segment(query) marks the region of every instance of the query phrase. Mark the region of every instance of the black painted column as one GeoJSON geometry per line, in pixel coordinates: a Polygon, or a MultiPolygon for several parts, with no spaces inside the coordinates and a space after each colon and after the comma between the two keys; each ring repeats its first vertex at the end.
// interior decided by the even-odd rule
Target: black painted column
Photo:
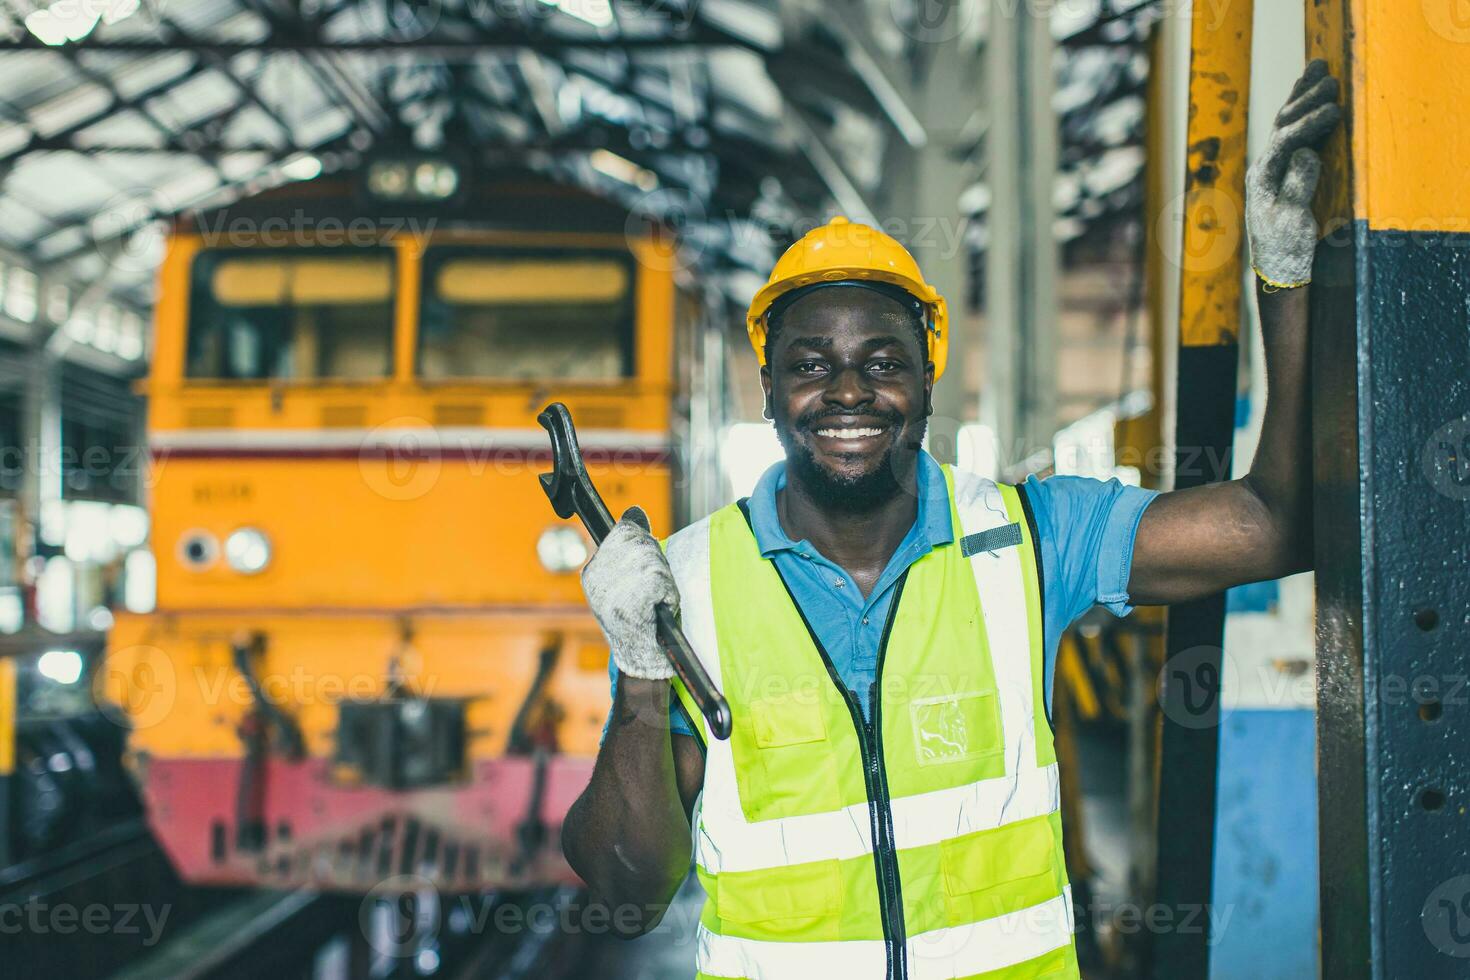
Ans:
{"type": "Polygon", "coordinates": [[[1318,752],[1323,977],[1345,980],[1470,977],[1470,532],[1470,216],[1470,196],[1460,155],[1470,112],[1463,90],[1470,75],[1470,26],[1450,17],[1451,4],[1389,5],[1386,0],[1320,0],[1310,6],[1309,53],[1325,55],[1346,84],[1349,118],[1344,137],[1326,160],[1322,218],[1339,226],[1319,250],[1312,302],[1316,561],[1318,593],[1318,752]],[[1351,21],[1364,13],[1375,30],[1351,21]]]}

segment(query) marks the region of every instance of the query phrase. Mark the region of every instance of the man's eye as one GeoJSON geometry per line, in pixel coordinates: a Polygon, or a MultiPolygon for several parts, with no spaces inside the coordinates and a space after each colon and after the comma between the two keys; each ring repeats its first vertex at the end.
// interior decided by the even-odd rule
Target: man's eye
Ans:
{"type": "Polygon", "coordinates": [[[823,370],[824,366],[821,362],[813,361],[800,361],[793,367],[797,374],[810,374],[817,373],[823,370]]]}
{"type": "Polygon", "coordinates": [[[888,372],[900,370],[902,366],[899,362],[892,360],[879,360],[871,363],[870,370],[878,372],[888,372]]]}

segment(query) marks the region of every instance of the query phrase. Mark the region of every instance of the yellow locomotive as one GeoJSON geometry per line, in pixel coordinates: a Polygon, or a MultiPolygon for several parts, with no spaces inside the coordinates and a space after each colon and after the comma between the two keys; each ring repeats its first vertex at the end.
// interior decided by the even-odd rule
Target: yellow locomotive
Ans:
{"type": "Polygon", "coordinates": [[[615,510],[637,501],[660,530],[682,516],[674,449],[681,392],[699,355],[689,342],[702,304],[678,285],[669,239],[604,199],[519,174],[468,180],[451,163],[424,158],[372,161],[355,177],[289,185],[176,224],[161,268],[149,394],[150,510],[158,572],[156,613],[119,617],[109,641],[104,693],[130,724],[128,759],[142,789],[152,828],[184,878],[196,882],[368,890],[390,875],[418,875],[449,891],[573,880],[559,852],[559,823],[587,779],[608,706],[607,647],[582,603],[578,572],[591,546],[580,527],[555,519],[535,477],[549,466],[549,445],[534,416],[554,396],[573,410],[591,475],[615,510]]]}

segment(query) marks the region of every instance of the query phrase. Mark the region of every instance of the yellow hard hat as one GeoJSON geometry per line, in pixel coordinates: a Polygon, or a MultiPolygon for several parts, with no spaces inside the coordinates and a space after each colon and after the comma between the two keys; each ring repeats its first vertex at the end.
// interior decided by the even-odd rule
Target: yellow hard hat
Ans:
{"type": "Polygon", "coordinates": [[[915,259],[897,240],[877,229],[839,216],[806,234],[783,254],[776,264],[766,285],[753,296],[747,315],[747,330],[761,366],[765,366],[767,315],[772,305],[783,295],[814,284],[850,281],[894,285],[914,297],[926,310],[929,329],[928,357],[934,364],[936,381],[944,372],[948,353],[947,306],[944,298],[925,281],[915,259]]]}

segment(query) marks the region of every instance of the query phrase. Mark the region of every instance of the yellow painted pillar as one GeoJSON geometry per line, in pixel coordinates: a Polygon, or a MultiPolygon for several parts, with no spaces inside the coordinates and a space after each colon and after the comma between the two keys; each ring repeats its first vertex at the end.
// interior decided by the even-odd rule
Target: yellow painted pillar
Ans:
{"type": "Polygon", "coordinates": [[[17,688],[16,663],[14,658],[0,656],[0,868],[8,865],[12,859],[9,846],[11,822],[14,818],[9,804],[12,779],[16,763],[17,688]]]}
{"type": "MultiPolygon", "coordinates": [[[[1237,0],[1215,8],[1212,16],[1191,16],[1182,245],[1178,253],[1179,299],[1178,355],[1175,373],[1174,489],[1181,489],[1229,479],[1233,444],[1243,261],[1243,215],[1253,2],[1237,0]]],[[[1170,910],[1209,909],[1212,898],[1225,596],[1221,595],[1169,607],[1165,663],[1159,689],[1162,716],[1158,764],[1155,903],[1170,910]]],[[[1167,930],[1151,936],[1150,975],[1160,980],[1209,976],[1210,933],[1208,927],[1195,930],[1167,930]]]]}

